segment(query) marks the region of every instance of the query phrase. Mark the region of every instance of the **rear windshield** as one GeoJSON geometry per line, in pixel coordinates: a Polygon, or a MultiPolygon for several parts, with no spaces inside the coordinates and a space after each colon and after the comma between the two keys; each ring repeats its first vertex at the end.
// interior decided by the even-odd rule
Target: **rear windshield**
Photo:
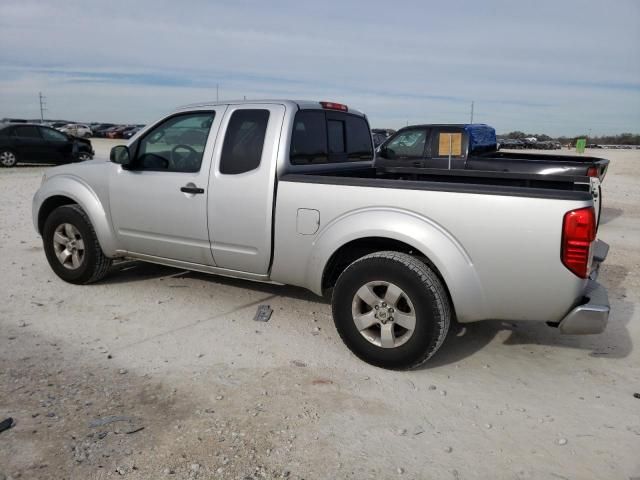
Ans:
{"type": "Polygon", "coordinates": [[[368,123],[365,118],[347,113],[319,110],[302,110],[297,112],[295,118],[290,151],[290,159],[292,164],[296,165],[329,163],[370,160],[374,159],[371,135],[368,123]]]}

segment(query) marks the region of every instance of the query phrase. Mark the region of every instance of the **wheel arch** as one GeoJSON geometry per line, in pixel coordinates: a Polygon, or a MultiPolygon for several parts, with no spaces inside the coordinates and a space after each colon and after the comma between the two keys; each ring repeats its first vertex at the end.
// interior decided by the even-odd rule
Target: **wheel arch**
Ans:
{"type": "Polygon", "coordinates": [[[448,231],[430,220],[411,212],[399,211],[392,209],[377,209],[350,214],[325,227],[314,243],[314,248],[309,261],[307,273],[307,283],[315,293],[323,294],[334,285],[340,274],[352,262],[361,257],[377,251],[389,250],[412,254],[426,262],[441,280],[448,294],[457,317],[462,321],[469,321],[487,318],[484,293],[471,258],[464,249],[448,231]]]}
{"type": "Polygon", "coordinates": [[[94,229],[100,245],[105,254],[110,257],[115,256],[116,248],[116,239],[111,227],[109,218],[99,198],[91,188],[79,179],[61,175],[47,179],[35,196],[33,201],[34,215],[34,222],[38,233],[42,234],[43,228],[47,218],[56,208],[64,205],[77,204],[83,209],[89,218],[94,229]]]}

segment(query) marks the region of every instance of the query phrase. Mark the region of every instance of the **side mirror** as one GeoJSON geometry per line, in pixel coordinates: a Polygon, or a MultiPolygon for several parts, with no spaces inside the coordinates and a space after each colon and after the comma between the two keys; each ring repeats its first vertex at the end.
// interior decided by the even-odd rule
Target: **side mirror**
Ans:
{"type": "Polygon", "coordinates": [[[119,164],[125,167],[129,166],[131,162],[131,158],[129,148],[124,145],[119,145],[112,148],[110,152],[110,161],[114,163],[119,164]]]}

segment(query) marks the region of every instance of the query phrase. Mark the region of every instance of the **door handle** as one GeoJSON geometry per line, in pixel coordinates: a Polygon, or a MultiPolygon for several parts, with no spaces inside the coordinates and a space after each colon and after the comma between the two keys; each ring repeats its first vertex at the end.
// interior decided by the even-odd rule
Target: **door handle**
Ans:
{"type": "Polygon", "coordinates": [[[180,192],[191,194],[205,194],[205,189],[194,186],[184,186],[180,188],[180,192]]]}

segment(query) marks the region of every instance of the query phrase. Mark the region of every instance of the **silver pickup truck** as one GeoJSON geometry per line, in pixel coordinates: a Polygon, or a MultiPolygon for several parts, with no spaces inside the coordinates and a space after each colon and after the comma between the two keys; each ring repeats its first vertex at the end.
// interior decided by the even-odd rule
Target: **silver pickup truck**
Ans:
{"type": "Polygon", "coordinates": [[[494,172],[439,175],[419,174],[408,179],[376,169],[369,125],[364,114],[337,103],[270,100],[198,104],[183,107],[143,129],[125,146],[113,147],[110,160],[96,160],[48,170],[33,200],[33,221],[42,238],[48,262],[56,274],[68,283],[87,284],[105,277],[113,259],[126,257],[208,273],[304,287],[320,295],[331,294],[335,326],[347,346],[365,362],[391,369],[413,368],[429,359],[440,347],[454,318],[461,323],[491,319],[543,321],[567,334],[592,334],[604,331],[610,308],[605,289],[595,281],[598,266],[607,255],[608,245],[596,239],[597,219],[588,179],[560,178],[539,183],[536,176],[514,178],[494,172]]]}

